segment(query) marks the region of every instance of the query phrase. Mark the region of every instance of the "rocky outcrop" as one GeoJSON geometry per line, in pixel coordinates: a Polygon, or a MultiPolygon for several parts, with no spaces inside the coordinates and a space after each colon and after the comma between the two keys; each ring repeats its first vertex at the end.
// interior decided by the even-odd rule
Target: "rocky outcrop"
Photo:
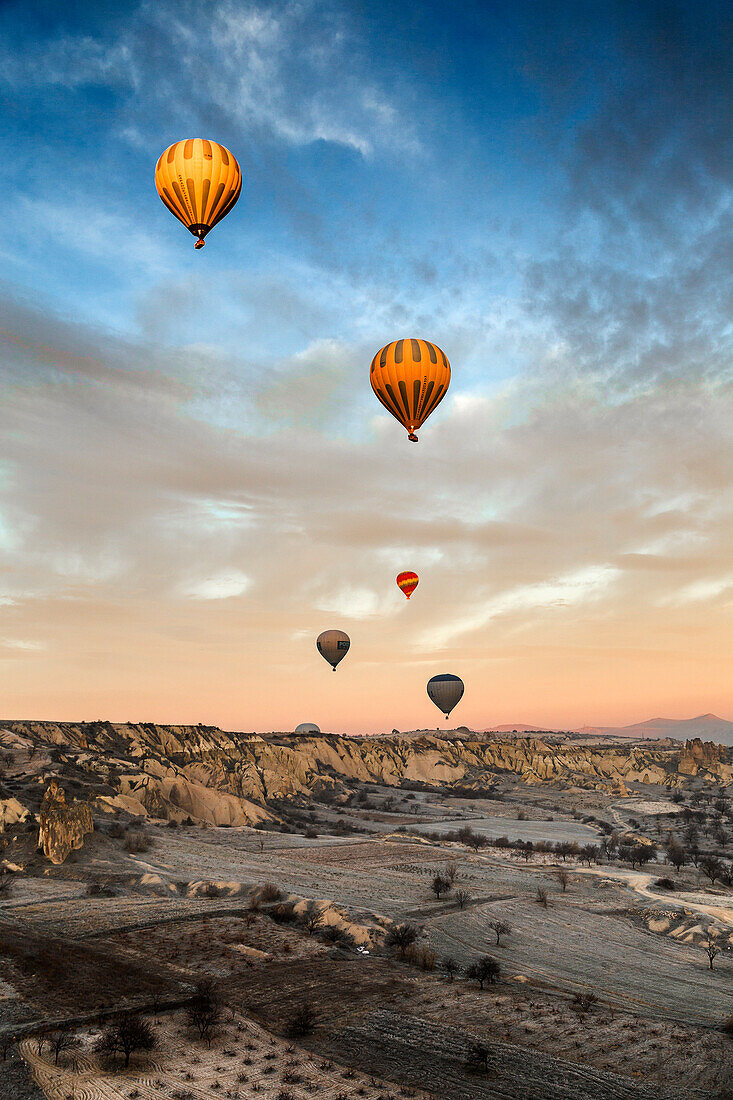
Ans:
{"type": "Polygon", "coordinates": [[[85,835],[94,830],[91,810],[88,804],[79,802],[67,804],[64,791],[55,780],[51,780],[41,803],[38,847],[42,849],[46,857],[54,864],[62,864],[71,850],[76,850],[82,847],[85,835]]]}
{"type": "Polygon", "coordinates": [[[15,798],[13,797],[6,799],[0,799],[0,833],[4,832],[8,827],[19,823],[27,821],[30,816],[29,810],[15,798]]]}
{"type": "Polygon", "coordinates": [[[733,750],[692,740],[684,748],[620,744],[584,745],[535,735],[497,738],[460,731],[355,738],[320,734],[305,735],[279,734],[264,735],[228,733],[213,727],[105,723],[36,723],[9,723],[10,732],[30,734],[55,746],[52,750],[110,786],[96,799],[100,808],[118,808],[152,817],[220,825],[252,825],[273,816],[269,806],[275,800],[297,798],[329,785],[337,796],[352,781],[377,782],[394,787],[411,781],[484,790],[508,773],[528,784],[560,783],[620,796],[627,795],[635,782],[675,788],[689,774],[701,774],[720,782],[733,782],[733,750]]]}
{"type": "Polygon", "coordinates": [[[680,756],[679,769],[680,774],[694,776],[702,769],[715,774],[720,774],[720,765],[725,766],[727,751],[724,746],[711,742],[703,742],[699,737],[686,741],[680,756]]]}

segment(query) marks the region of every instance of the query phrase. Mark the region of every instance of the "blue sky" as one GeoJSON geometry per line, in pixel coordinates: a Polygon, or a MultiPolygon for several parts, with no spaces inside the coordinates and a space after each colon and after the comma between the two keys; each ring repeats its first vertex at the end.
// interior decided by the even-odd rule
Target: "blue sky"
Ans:
{"type": "MultiPolygon", "coordinates": [[[[442,4],[162,2],[5,4],[0,13],[0,90],[9,155],[0,167],[6,200],[2,287],[5,383],[0,526],[8,615],[4,672],[18,684],[17,707],[71,716],[92,678],[104,713],[128,703],[86,651],[79,609],[92,616],[99,645],[128,664],[131,639],[154,623],[164,640],[146,669],[129,673],[130,704],[156,669],[146,700],[170,718],[174,702],[160,683],[178,683],[201,655],[195,644],[179,654],[181,630],[210,640],[222,670],[263,649],[255,681],[265,684],[283,636],[295,644],[334,615],[362,628],[371,669],[387,636],[409,662],[466,661],[481,683],[471,720],[632,720],[654,707],[733,708],[727,683],[711,674],[681,697],[678,670],[693,621],[704,653],[718,653],[729,626],[730,320],[730,16],[723,3],[442,4]],[[156,196],[152,176],[157,155],[172,141],[194,135],[213,137],[236,153],[244,173],[243,197],[200,252],[156,196]],[[413,455],[370,394],[367,363],[384,342],[410,332],[438,341],[454,364],[452,388],[413,455]],[[388,573],[422,565],[436,572],[433,600],[406,625],[369,572],[377,559],[388,573]],[[555,661],[571,663],[578,648],[588,669],[582,704],[563,705],[555,661]],[[641,637],[648,653],[639,683],[622,676],[641,637]],[[517,715],[512,691],[529,683],[532,714],[517,715]],[[512,671],[496,705],[495,663],[512,671]],[[240,624],[229,649],[220,631],[229,614],[240,624]],[[274,588],[268,569],[291,578],[274,588]]],[[[383,720],[363,679],[365,717],[353,721],[339,696],[327,716],[358,728],[383,720]]],[[[212,719],[235,723],[244,703],[223,670],[231,708],[205,707],[212,719]]],[[[294,697],[308,701],[306,656],[294,697]]],[[[251,688],[262,723],[268,691],[251,688]]],[[[397,668],[387,697],[399,696],[397,668]]]]}

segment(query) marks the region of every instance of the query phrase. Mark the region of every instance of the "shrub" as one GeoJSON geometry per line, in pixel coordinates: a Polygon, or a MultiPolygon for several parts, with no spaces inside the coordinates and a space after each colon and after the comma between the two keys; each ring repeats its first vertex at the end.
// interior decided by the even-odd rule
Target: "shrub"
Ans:
{"type": "Polygon", "coordinates": [[[344,928],[334,925],[327,925],[323,931],[322,937],[325,942],[345,947],[354,947],[354,939],[344,928]]]}
{"type": "Polygon", "coordinates": [[[722,1028],[723,1032],[732,1038],[733,1038],[733,1014],[724,1021],[722,1028]]]}
{"type": "Polygon", "coordinates": [[[285,1032],[288,1038],[298,1038],[310,1034],[315,1026],[316,1020],[316,1014],[310,1003],[306,1001],[301,1005],[291,1014],[286,1023],[285,1032]]]}
{"type": "Polygon", "coordinates": [[[266,883],[259,889],[258,894],[259,900],[264,903],[268,903],[280,901],[283,896],[282,892],[279,887],[272,883],[266,883]]]}
{"type": "Polygon", "coordinates": [[[126,852],[133,853],[145,853],[150,847],[150,840],[147,834],[142,830],[136,830],[128,829],[125,835],[123,845],[126,852]]]}
{"type": "Polygon", "coordinates": [[[413,965],[425,971],[434,971],[436,964],[436,955],[434,951],[425,945],[412,944],[405,950],[405,958],[413,965]]]}
{"type": "Polygon", "coordinates": [[[94,882],[87,883],[86,895],[90,897],[111,897],[115,896],[115,891],[108,886],[94,882]]]}
{"type": "Polygon", "coordinates": [[[389,930],[385,939],[385,945],[388,947],[396,947],[399,951],[400,955],[404,957],[407,948],[414,944],[418,937],[419,932],[417,926],[407,923],[397,925],[393,925],[389,930]]]}
{"type": "Polygon", "coordinates": [[[582,1012],[590,1011],[596,1005],[598,1001],[597,995],[591,992],[579,992],[574,993],[572,1005],[582,1012]]]}
{"type": "Polygon", "coordinates": [[[466,1069],[472,1073],[488,1073],[489,1067],[489,1057],[490,1053],[488,1045],[478,1042],[471,1045],[467,1054],[466,1061],[466,1069]]]}
{"type": "Polygon", "coordinates": [[[271,918],[277,923],[294,923],[297,918],[292,904],[284,903],[280,903],[274,907],[270,912],[271,918]]]}
{"type": "Polygon", "coordinates": [[[667,877],[663,877],[657,880],[653,883],[658,889],[671,890],[677,889],[673,880],[667,877]]]}

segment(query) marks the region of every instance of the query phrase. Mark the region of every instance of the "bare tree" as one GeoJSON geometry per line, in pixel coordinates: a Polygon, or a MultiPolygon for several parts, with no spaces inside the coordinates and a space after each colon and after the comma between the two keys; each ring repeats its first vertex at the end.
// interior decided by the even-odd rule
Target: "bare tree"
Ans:
{"type": "Polygon", "coordinates": [[[492,984],[497,981],[500,975],[501,969],[499,962],[491,956],[486,955],[481,958],[467,967],[465,973],[467,978],[471,980],[475,980],[479,982],[480,989],[483,989],[484,982],[488,982],[492,984]]]}
{"type": "Polygon", "coordinates": [[[471,900],[471,895],[464,889],[458,889],[455,894],[455,899],[458,906],[462,911],[471,900]]]}
{"type": "Polygon", "coordinates": [[[497,918],[489,921],[489,926],[494,932],[496,936],[496,945],[500,946],[500,936],[511,934],[511,927],[509,923],[497,918]]]}
{"type": "Polygon", "coordinates": [[[675,868],[678,873],[686,861],[687,857],[686,851],[676,838],[671,837],[666,846],[666,854],[669,861],[675,868]]]}
{"type": "Polygon", "coordinates": [[[563,893],[565,892],[570,881],[570,877],[567,871],[563,869],[559,869],[556,873],[555,877],[562,888],[563,893]]]}
{"type": "Polygon", "coordinates": [[[706,877],[710,879],[712,885],[714,885],[716,879],[720,877],[724,869],[721,860],[715,856],[707,856],[700,861],[700,869],[706,877]]]}
{"type": "Polygon", "coordinates": [[[447,877],[443,876],[441,873],[437,873],[434,877],[431,884],[431,888],[437,899],[440,899],[441,894],[449,892],[451,888],[451,884],[447,877]]]}
{"type": "Polygon", "coordinates": [[[75,1033],[67,1029],[60,1029],[50,1034],[49,1041],[51,1048],[54,1053],[54,1064],[58,1066],[59,1057],[61,1053],[73,1049],[79,1045],[79,1039],[75,1033]]]}
{"type": "Polygon", "coordinates": [[[592,862],[597,862],[599,851],[599,847],[591,843],[590,843],[583,846],[580,850],[580,856],[583,862],[587,862],[590,868],[592,862]]]}
{"type": "Polygon", "coordinates": [[[490,1051],[488,1045],[478,1042],[474,1042],[469,1049],[466,1058],[466,1069],[472,1073],[481,1073],[485,1074],[489,1072],[489,1063],[490,1051]]]}
{"type": "Polygon", "coordinates": [[[446,956],[442,961],[441,965],[446,974],[448,975],[449,981],[452,981],[459,968],[458,964],[453,956],[446,956]]]}
{"type": "Polygon", "coordinates": [[[453,887],[458,874],[458,865],[455,860],[451,860],[446,863],[444,871],[446,877],[451,885],[453,887]]]}
{"type": "Polygon", "coordinates": [[[538,887],[537,890],[536,899],[539,904],[543,906],[546,910],[548,906],[548,895],[547,890],[543,887],[538,887]]]}
{"type": "Polygon", "coordinates": [[[190,1024],[198,1030],[201,1040],[206,1041],[209,1048],[218,1023],[221,1018],[221,1007],[219,993],[215,983],[210,979],[204,979],[197,982],[194,998],[188,1010],[188,1017],[190,1024]]]}
{"type": "Polygon", "coordinates": [[[527,863],[534,853],[534,845],[531,840],[523,841],[517,841],[517,847],[527,863]]]}
{"type": "Polygon", "coordinates": [[[143,1017],[139,1015],[128,1015],[111,1022],[105,1027],[96,1045],[97,1051],[104,1056],[112,1058],[115,1054],[119,1053],[123,1055],[125,1069],[129,1064],[131,1054],[138,1050],[152,1050],[155,1046],[155,1035],[149,1022],[143,1017]]]}
{"type": "Polygon", "coordinates": [[[392,926],[387,934],[385,941],[386,946],[391,947],[396,947],[400,954],[403,958],[408,947],[415,943],[419,934],[418,928],[414,925],[407,923],[392,926]]]}
{"type": "Polygon", "coordinates": [[[714,970],[713,963],[714,959],[719,953],[720,949],[710,935],[709,935],[706,943],[704,947],[709,960],[709,969],[714,970]]]}

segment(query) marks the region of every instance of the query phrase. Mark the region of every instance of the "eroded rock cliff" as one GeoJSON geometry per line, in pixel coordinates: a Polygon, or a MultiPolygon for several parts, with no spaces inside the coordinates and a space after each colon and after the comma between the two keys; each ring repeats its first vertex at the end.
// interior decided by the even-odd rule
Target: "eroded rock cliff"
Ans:
{"type": "Polygon", "coordinates": [[[105,780],[109,790],[98,798],[100,808],[120,808],[136,814],[219,825],[254,824],[271,816],[268,804],[312,791],[317,786],[338,787],[353,780],[374,781],[395,787],[406,781],[485,788],[503,775],[511,774],[528,784],[561,782],[624,796],[635,782],[675,787],[689,774],[703,775],[721,782],[733,782],[733,750],[693,741],[680,748],[616,745],[582,746],[572,743],[549,743],[537,737],[507,737],[491,739],[462,730],[448,736],[438,732],[407,736],[350,738],[333,735],[239,734],[202,726],[98,723],[81,724],[51,723],[9,723],[10,730],[47,742],[72,755],[75,765],[105,780]]]}

